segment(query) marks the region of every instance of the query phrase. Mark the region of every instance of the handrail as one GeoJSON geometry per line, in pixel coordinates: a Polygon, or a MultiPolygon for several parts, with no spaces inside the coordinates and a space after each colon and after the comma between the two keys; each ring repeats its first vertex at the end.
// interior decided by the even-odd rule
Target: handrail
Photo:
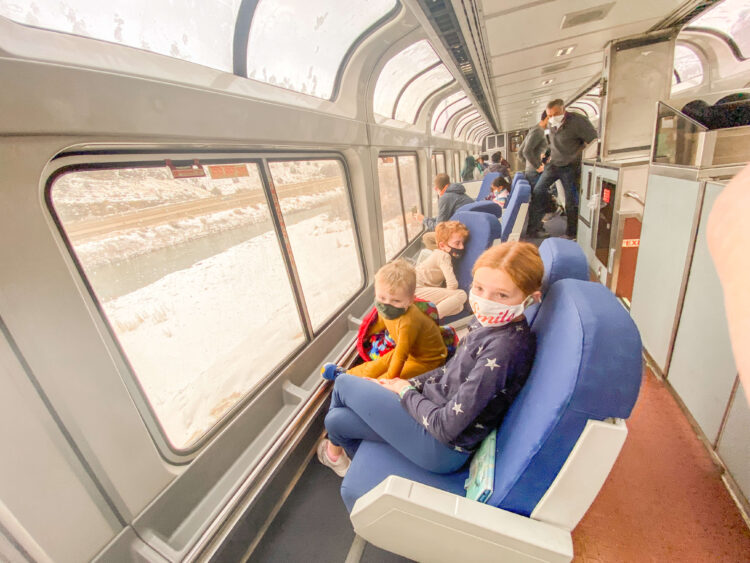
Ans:
{"type": "Polygon", "coordinates": [[[645,202],[641,196],[637,192],[631,191],[626,191],[624,195],[633,199],[640,203],[641,205],[645,207],[645,202]]]}

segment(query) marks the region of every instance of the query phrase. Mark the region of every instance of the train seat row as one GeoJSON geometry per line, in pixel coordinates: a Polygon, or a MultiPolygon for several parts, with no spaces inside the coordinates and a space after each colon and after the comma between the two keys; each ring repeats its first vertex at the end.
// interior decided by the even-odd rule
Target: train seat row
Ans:
{"type": "Polygon", "coordinates": [[[635,324],[611,292],[601,284],[575,279],[560,279],[569,274],[580,275],[578,257],[570,248],[567,240],[545,241],[549,288],[531,329],[537,336],[537,351],[530,377],[498,430],[495,454],[494,485],[485,505],[466,498],[464,488],[468,468],[452,474],[434,474],[417,467],[386,444],[363,441],[342,484],[341,493],[356,532],[372,544],[416,560],[452,561],[464,554],[469,544],[476,559],[526,561],[569,561],[573,554],[570,533],[593,501],[615,461],[628,431],[622,419],[628,418],[638,395],[641,378],[641,340],[635,324]]]}

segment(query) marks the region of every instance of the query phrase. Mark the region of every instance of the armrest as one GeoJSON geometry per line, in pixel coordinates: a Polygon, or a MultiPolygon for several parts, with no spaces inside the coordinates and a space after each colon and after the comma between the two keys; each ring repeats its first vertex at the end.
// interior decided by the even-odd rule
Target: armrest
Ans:
{"type": "Polygon", "coordinates": [[[455,563],[460,560],[479,561],[548,562],[567,562],[573,559],[573,547],[570,532],[560,528],[471,500],[400,477],[391,475],[356,501],[350,516],[355,532],[374,545],[403,556],[419,561],[455,563]]]}

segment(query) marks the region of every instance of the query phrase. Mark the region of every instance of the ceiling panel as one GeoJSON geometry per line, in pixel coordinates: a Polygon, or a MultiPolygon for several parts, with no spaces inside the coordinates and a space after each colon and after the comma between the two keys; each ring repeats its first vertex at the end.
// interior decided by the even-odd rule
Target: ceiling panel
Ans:
{"type": "Polygon", "coordinates": [[[542,75],[542,71],[549,68],[554,65],[548,65],[493,78],[492,83],[499,89],[505,85],[512,84],[526,80],[536,80],[541,83],[542,81],[551,77],[555,77],[583,69],[587,69],[591,75],[599,68],[603,68],[603,56],[595,54],[587,58],[583,58],[577,61],[565,61],[570,64],[555,72],[548,72],[542,75]]]}

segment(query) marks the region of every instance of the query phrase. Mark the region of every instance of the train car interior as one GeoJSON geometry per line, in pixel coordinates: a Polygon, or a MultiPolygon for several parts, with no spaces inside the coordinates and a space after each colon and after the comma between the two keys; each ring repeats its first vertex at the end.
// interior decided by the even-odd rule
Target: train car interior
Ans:
{"type": "MultiPolygon", "coordinates": [[[[0,468],[0,562],[150,561],[450,562],[455,561],[750,561],[750,391],[741,379],[722,286],[709,243],[709,216],[729,184],[750,162],[750,0],[111,0],[0,0],[0,434],[5,451],[0,468]],[[430,471],[376,430],[360,441],[343,478],[317,458],[336,384],[320,376],[329,362],[346,369],[371,359],[361,342],[376,300],[375,272],[397,258],[417,265],[435,252],[435,224],[449,219],[465,224],[470,235],[451,262],[459,289],[471,296],[477,258],[498,247],[532,243],[545,270],[538,297],[524,312],[537,351],[507,411],[469,452],[442,441],[466,457],[458,470],[430,471]],[[545,194],[552,207],[541,210],[534,165],[523,156],[527,140],[563,138],[555,117],[595,131],[570,159],[573,187],[561,175],[545,194]],[[498,177],[508,177],[504,203],[491,202],[498,177]]],[[[428,312],[460,349],[478,326],[472,297],[448,316],[428,312]]],[[[556,169],[554,148],[536,172],[556,169]]],[[[421,394],[421,380],[399,394],[421,394]]]]}

